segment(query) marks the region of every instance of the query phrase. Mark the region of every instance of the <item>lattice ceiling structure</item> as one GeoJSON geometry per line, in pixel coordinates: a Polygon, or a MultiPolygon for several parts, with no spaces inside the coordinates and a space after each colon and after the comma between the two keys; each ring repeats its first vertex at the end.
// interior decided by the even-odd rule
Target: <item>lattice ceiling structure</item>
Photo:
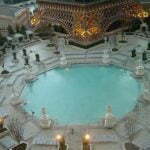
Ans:
{"type": "Polygon", "coordinates": [[[80,45],[87,46],[97,42],[107,35],[112,34],[116,32],[120,29],[120,27],[118,29],[116,28],[118,24],[122,26],[121,27],[122,28],[128,27],[128,26],[132,20],[132,19],[140,17],[140,18],[148,16],[147,15],[147,14],[143,9],[141,5],[137,1],[131,0],[62,0],[38,0],[38,6],[39,4],[38,10],[32,18],[31,21],[32,26],[37,27],[53,22],[51,23],[56,24],[54,23],[59,24],[67,31],[70,40],[80,45]]]}

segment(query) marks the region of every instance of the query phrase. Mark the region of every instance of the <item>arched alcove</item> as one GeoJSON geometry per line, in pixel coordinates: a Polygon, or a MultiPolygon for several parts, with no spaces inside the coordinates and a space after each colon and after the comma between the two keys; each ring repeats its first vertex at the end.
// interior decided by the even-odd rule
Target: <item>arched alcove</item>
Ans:
{"type": "Polygon", "coordinates": [[[142,23],[140,19],[136,18],[137,19],[133,19],[130,26],[130,31],[133,32],[139,29],[140,29],[140,27],[141,23],[142,23]]]}
{"type": "Polygon", "coordinates": [[[58,24],[54,24],[53,27],[54,31],[57,32],[67,34],[67,31],[66,30],[62,25],[58,24]]]}
{"type": "Polygon", "coordinates": [[[118,29],[126,26],[127,25],[124,20],[117,20],[113,22],[108,26],[108,27],[106,31],[106,32],[110,32],[118,29]]]}

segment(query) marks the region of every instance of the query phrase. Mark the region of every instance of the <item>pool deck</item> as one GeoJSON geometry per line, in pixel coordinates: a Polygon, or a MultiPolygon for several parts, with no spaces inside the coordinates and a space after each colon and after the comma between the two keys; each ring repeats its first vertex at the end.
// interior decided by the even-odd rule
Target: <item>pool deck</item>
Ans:
{"type": "MultiPolygon", "coordinates": [[[[18,54],[19,62],[18,64],[12,64],[12,54],[8,53],[5,57],[5,68],[11,72],[11,76],[8,78],[0,77],[0,90],[1,94],[0,101],[0,112],[5,109],[7,116],[13,114],[20,119],[23,124],[24,130],[24,139],[28,144],[28,150],[47,150],[52,149],[56,150],[58,148],[42,141],[43,137],[48,139],[49,141],[56,142],[55,138],[57,134],[63,135],[65,139],[68,146],[68,150],[82,150],[82,140],[84,135],[88,133],[91,137],[90,142],[91,146],[91,150],[125,150],[124,143],[129,141],[126,132],[124,125],[125,122],[123,118],[117,124],[113,129],[105,129],[102,124],[101,119],[100,122],[94,125],[83,125],[61,126],[57,123],[52,127],[48,129],[42,129],[39,123],[39,119],[24,110],[23,105],[12,105],[12,101],[14,100],[16,96],[19,96],[26,83],[24,79],[25,79],[27,70],[24,66],[24,62],[22,56],[22,47],[16,50],[18,54]],[[40,136],[41,140],[39,140],[36,138],[40,136]],[[74,131],[72,134],[72,128],[74,131]],[[39,143],[43,142],[43,144],[39,143]]],[[[59,66],[60,66],[60,58],[56,55],[53,54],[54,48],[46,47],[48,41],[39,40],[38,42],[34,42],[32,45],[26,46],[27,52],[30,56],[30,63],[32,67],[32,73],[36,75],[59,66]],[[34,53],[40,53],[41,62],[40,64],[36,64],[35,60],[34,53]],[[31,53],[30,51],[34,51],[31,53]]],[[[126,37],[128,42],[126,43],[118,44],[119,51],[115,52],[109,52],[111,60],[111,64],[122,67],[134,72],[137,63],[137,59],[130,57],[131,50],[136,47],[140,44],[143,46],[143,49],[147,47],[147,43],[149,39],[139,36],[131,35],[126,37]]],[[[103,50],[107,48],[105,44],[101,44],[87,50],[68,45],[65,46],[64,52],[66,56],[67,60],[67,67],[73,64],[83,64],[81,63],[104,65],[106,65],[102,63],[103,50]]],[[[138,100],[140,103],[140,108],[136,114],[137,120],[136,127],[136,131],[134,135],[133,142],[141,148],[145,148],[150,147],[150,106],[150,100],[144,100],[142,95],[138,100]]],[[[147,89],[150,89],[150,62],[144,65],[145,69],[145,73],[144,77],[140,79],[144,84],[147,89]]],[[[141,53],[140,51],[137,57],[140,57],[141,53]]],[[[4,150],[0,146],[0,150],[4,150]]],[[[0,113],[1,116],[4,115],[0,113]]],[[[150,54],[150,50],[148,53],[150,54]]]]}

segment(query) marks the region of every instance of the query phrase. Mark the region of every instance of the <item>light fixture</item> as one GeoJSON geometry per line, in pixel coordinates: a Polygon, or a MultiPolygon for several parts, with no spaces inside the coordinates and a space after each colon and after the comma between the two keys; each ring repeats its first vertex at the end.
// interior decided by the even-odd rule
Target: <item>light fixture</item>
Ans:
{"type": "Polygon", "coordinates": [[[4,120],[4,118],[0,117],[0,124],[3,124],[4,120]]]}
{"type": "Polygon", "coordinates": [[[62,137],[59,133],[57,136],[56,134],[56,140],[59,141],[63,138],[62,137]]]}
{"type": "Polygon", "coordinates": [[[88,141],[89,141],[91,137],[90,136],[89,134],[86,134],[84,137],[85,140],[88,141]]]}

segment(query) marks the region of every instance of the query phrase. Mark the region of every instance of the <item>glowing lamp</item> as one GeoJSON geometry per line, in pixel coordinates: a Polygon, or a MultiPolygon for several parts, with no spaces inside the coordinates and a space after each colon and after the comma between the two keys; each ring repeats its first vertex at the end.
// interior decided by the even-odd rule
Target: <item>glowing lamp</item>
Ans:
{"type": "Polygon", "coordinates": [[[145,18],[149,16],[149,13],[145,11],[143,11],[139,13],[138,16],[138,17],[143,18],[145,18]]]}
{"type": "Polygon", "coordinates": [[[1,116],[0,119],[0,124],[3,124],[4,120],[1,116]]]}
{"type": "Polygon", "coordinates": [[[90,135],[88,134],[87,133],[84,137],[85,140],[88,141],[90,140],[90,135]]]}
{"type": "Polygon", "coordinates": [[[62,137],[59,133],[57,136],[56,134],[56,140],[59,141],[63,138],[62,137]]]}
{"type": "Polygon", "coordinates": [[[38,25],[40,23],[40,19],[38,18],[33,17],[31,20],[31,24],[34,25],[38,25]]]}
{"type": "Polygon", "coordinates": [[[4,118],[0,117],[0,128],[3,128],[4,118]]]}

